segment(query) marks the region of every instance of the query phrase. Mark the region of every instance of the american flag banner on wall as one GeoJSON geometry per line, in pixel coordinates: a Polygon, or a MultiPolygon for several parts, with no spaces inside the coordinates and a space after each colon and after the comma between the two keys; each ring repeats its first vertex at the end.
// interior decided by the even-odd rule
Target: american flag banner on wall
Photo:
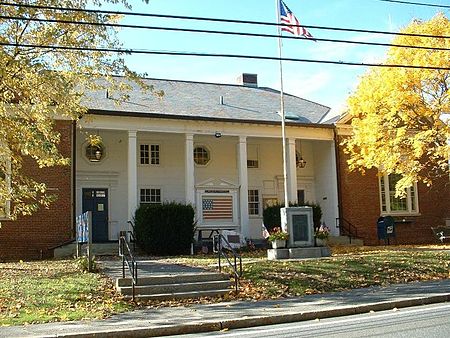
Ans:
{"type": "Polygon", "coordinates": [[[202,208],[203,220],[224,220],[233,221],[233,205],[232,196],[210,196],[202,198],[202,208]]]}
{"type": "Polygon", "coordinates": [[[314,40],[313,36],[303,27],[300,26],[300,22],[292,12],[282,0],[279,1],[280,11],[280,19],[281,23],[290,26],[282,26],[281,30],[286,31],[294,35],[299,36],[303,36],[314,40]]]}

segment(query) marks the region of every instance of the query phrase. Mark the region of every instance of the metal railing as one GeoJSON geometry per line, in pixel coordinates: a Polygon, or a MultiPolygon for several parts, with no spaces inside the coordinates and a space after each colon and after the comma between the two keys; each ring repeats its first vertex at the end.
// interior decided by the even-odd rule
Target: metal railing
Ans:
{"type": "Polygon", "coordinates": [[[349,237],[350,244],[352,243],[352,239],[357,239],[358,237],[357,228],[350,222],[346,219],[342,217],[338,218],[336,218],[336,228],[340,228],[340,234],[349,237]]]}
{"type": "Polygon", "coordinates": [[[221,261],[223,257],[227,263],[232,270],[232,274],[234,278],[235,283],[235,292],[238,293],[239,291],[239,280],[242,275],[242,258],[230,244],[226,238],[222,234],[218,234],[213,237],[214,240],[213,245],[214,250],[217,250],[218,258],[218,264],[219,272],[222,272],[222,265],[221,261]],[[226,246],[224,248],[223,242],[226,246]]]}
{"type": "Polygon", "coordinates": [[[130,235],[131,241],[133,244],[133,250],[135,253],[136,249],[136,236],[135,227],[134,223],[130,220],[126,222],[130,225],[130,226],[132,230],[127,230],[126,232],[130,235]]]}
{"type": "Polygon", "coordinates": [[[119,238],[119,255],[122,259],[122,278],[125,278],[126,272],[125,266],[127,266],[129,271],[131,275],[132,287],[132,300],[135,301],[135,288],[138,282],[138,277],[137,270],[138,266],[135,258],[132,251],[131,251],[129,243],[127,239],[127,231],[121,231],[119,238]]]}

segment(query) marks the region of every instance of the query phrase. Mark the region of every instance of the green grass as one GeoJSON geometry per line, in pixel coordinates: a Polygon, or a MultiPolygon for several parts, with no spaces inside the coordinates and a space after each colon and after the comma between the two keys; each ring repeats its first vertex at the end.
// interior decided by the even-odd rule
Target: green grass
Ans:
{"type": "Polygon", "coordinates": [[[74,260],[59,260],[55,261],[24,262],[16,263],[0,263],[0,326],[57,321],[103,318],[115,313],[128,310],[130,305],[118,298],[111,284],[110,280],[97,273],[84,273],[74,260]]]}
{"type": "Polygon", "coordinates": [[[307,294],[331,292],[378,285],[383,285],[449,278],[449,271],[450,253],[437,251],[385,250],[372,252],[338,255],[328,258],[317,260],[287,261],[270,261],[247,264],[244,268],[244,279],[258,288],[259,293],[266,297],[299,296],[307,294]]]}

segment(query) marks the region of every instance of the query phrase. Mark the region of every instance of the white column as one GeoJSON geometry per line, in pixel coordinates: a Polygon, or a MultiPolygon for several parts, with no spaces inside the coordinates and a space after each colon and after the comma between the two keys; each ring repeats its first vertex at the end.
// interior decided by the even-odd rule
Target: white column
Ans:
{"type": "Polygon", "coordinates": [[[195,208],[195,177],[194,168],[193,145],[194,143],[193,138],[194,138],[193,134],[186,134],[185,137],[185,194],[186,204],[190,204],[195,208]]]}
{"type": "Polygon", "coordinates": [[[137,131],[128,131],[128,185],[128,219],[131,220],[133,219],[136,208],[137,210],[138,203],[137,196],[138,198],[137,189],[137,131]]]}
{"type": "Polygon", "coordinates": [[[237,152],[238,152],[238,168],[240,188],[239,192],[240,210],[240,218],[241,232],[244,237],[249,237],[249,224],[248,201],[248,183],[247,160],[247,149],[246,136],[239,136],[239,140],[237,152]]]}
{"type": "Polygon", "coordinates": [[[288,193],[289,202],[296,203],[297,201],[297,179],[296,156],[296,142],[294,138],[289,138],[288,143],[288,147],[287,151],[288,155],[288,193]]]}
{"type": "Polygon", "coordinates": [[[331,145],[330,150],[330,175],[331,179],[330,190],[330,196],[329,200],[331,209],[329,215],[330,213],[330,218],[327,224],[331,229],[333,235],[338,236],[339,234],[339,229],[336,228],[336,223],[335,221],[338,216],[339,218],[339,205],[338,186],[337,165],[340,165],[337,163],[336,150],[336,145],[335,141],[331,141],[330,144],[331,145]]]}

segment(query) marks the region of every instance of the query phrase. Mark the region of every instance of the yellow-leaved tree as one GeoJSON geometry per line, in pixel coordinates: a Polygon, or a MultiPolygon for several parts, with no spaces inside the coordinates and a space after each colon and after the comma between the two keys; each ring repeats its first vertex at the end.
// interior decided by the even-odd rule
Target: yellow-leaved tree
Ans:
{"type": "Polygon", "coordinates": [[[16,0],[9,5],[5,4],[0,6],[0,84],[0,218],[7,213],[13,219],[20,214],[28,215],[34,212],[41,206],[48,206],[54,197],[48,193],[46,185],[24,174],[22,165],[25,157],[31,158],[41,167],[69,164],[69,159],[62,156],[58,149],[60,135],[55,129],[55,118],[78,120],[87,110],[82,101],[84,91],[101,89],[105,86],[124,94],[130,87],[130,80],[138,82],[143,90],[152,89],[145,87],[136,74],[127,68],[121,54],[85,50],[91,48],[116,48],[120,47],[115,28],[103,24],[116,23],[121,16],[104,14],[97,12],[49,9],[44,7],[60,7],[84,10],[88,4],[97,8],[106,3],[117,4],[130,8],[126,0],[16,0]],[[42,47],[57,46],[78,47],[77,51],[42,47]],[[113,75],[121,75],[125,81],[113,81],[113,75]],[[67,23],[62,21],[96,23],[96,25],[67,23]],[[106,80],[95,81],[101,78],[106,80]]]}
{"type": "MultiPolygon", "coordinates": [[[[359,85],[348,101],[348,112],[352,119],[353,136],[346,141],[346,150],[350,155],[349,165],[351,169],[378,168],[380,174],[397,174],[401,177],[396,186],[396,196],[404,196],[406,188],[420,181],[430,185],[438,177],[449,174],[450,139],[448,114],[450,113],[450,70],[398,68],[378,68],[371,70],[362,77],[359,85]]],[[[450,49],[450,20],[440,13],[428,21],[415,20],[404,29],[403,33],[430,35],[435,37],[422,37],[398,35],[392,43],[413,46],[425,46],[450,49]]],[[[392,64],[415,65],[446,68],[450,68],[450,51],[444,50],[391,47],[388,52],[385,63],[392,64]]]]}

